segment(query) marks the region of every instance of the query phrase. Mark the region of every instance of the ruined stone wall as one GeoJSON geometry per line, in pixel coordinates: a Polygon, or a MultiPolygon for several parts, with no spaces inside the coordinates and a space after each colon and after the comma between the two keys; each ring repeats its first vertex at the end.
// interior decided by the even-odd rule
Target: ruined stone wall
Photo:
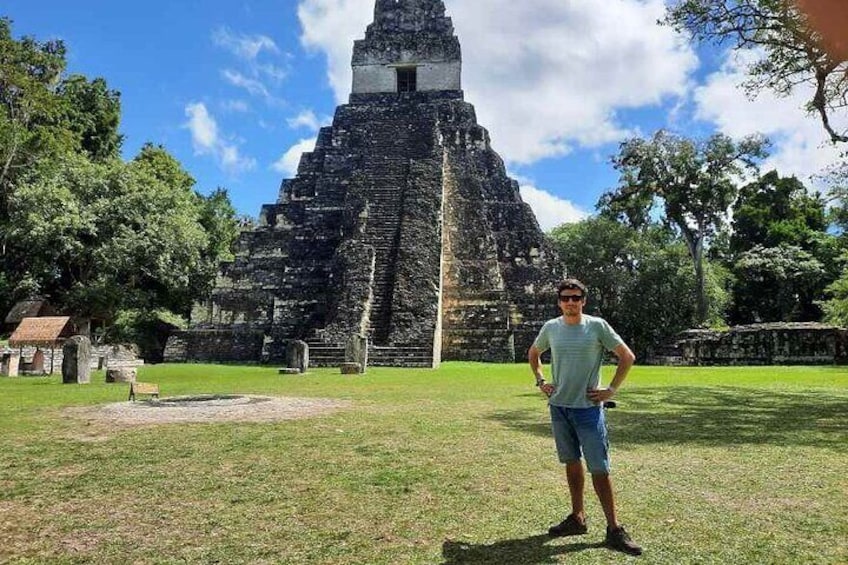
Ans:
{"type": "Polygon", "coordinates": [[[733,327],[726,331],[692,330],[682,333],[671,346],[660,351],[649,359],[649,363],[672,365],[723,365],[727,366],[756,365],[803,365],[848,364],[848,330],[818,323],[770,323],[733,327]]]}

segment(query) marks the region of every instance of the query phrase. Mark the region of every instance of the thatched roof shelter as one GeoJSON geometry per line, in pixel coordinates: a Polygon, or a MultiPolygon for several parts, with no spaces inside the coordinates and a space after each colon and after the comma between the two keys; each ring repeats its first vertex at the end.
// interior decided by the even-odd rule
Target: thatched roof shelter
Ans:
{"type": "Polygon", "coordinates": [[[25,318],[31,318],[55,315],[56,311],[45,298],[34,297],[17,302],[6,316],[4,323],[8,325],[17,325],[25,318]]]}
{"type": "Polygon", "coordinates": [[[74,327],[70,317],[42,317],[38,318],[24,318],[9,339],[9,347],[19,347],[32,346],[46,348],[56,348],[74,334],[74,327]]]}

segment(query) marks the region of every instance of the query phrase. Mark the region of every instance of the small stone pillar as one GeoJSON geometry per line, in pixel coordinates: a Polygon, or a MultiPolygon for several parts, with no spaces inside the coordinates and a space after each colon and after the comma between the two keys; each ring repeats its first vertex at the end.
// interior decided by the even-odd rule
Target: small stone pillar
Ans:
{"type": "Polygon", "coordinates": [[[368,339],[360,335],[352,335],[347,341],[345,351],[345,363],[357,363],[360,368],[360,373],[366,373],[368,353],[368,339]]]}
{"type": "Polygon", "coordinates": [[[90,373],[91,355],[92,351],[90,339],[87,337],[79,335],[72,337],[66,341],[63,347],[62,377],[65,384],[90,384],[90,373]]]}
{"type": "Polygon", "coordinates": [[[293,340],[287,344],[286,351],[286,363],[288,368],[293,368],[298,369],[299,373],[305,373],[309,367],[309,347],[306,342],[298,340],[293,340]]]}
{"type": "Polygon", "coordinates": [[[20,354],[12,353],[9,360],[8,368],[8,372],[7,376],[14,377],[19,376],[20,366],[20,354]]]}

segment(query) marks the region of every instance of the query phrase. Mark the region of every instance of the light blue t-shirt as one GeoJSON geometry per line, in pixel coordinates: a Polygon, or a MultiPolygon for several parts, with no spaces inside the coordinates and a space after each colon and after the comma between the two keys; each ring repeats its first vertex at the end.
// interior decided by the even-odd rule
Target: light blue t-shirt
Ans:
{"type": "Polygon", "coordinates": [[[542,352],[551,349],[551,379],[556,389],[549,399],[549,404],[571,408],[586,408],[598,405],[587,398],[587,390],[600,387],[600,370],[606,350],[613,350],[624,342],[606,321],[601,318],[583,314],[580,324],[567,325],[562,317],[546,322],[533,345],[542,352]]]}

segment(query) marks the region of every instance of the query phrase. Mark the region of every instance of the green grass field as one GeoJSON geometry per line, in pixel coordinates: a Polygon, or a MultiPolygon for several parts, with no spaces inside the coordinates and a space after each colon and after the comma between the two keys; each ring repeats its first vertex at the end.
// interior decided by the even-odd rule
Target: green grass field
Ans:
{"type": "Polygon", "coordinates": [[[142,367],[139,380],[159,383],[164,396],[221,392],[348,399],[353,407],[322,417],[273,423],[176,424],[128,428],[69,417],[64,408],[125,401],[128,385],[107,385],[97,373],[91,386],[62,385],[59,378],[0,378],[0,563],[333,563],[392,564],[415,563],[693,563],[738,564],[848,563],[848,368],[635,368],[609,413],[614,479],[621,519],[646,552],[638,559],[603,549],[604,519],[592,492],[587,493],[590,533],[579,538],[549,540],[543,533],[569,511],[563,472],[556,460],[546,409],[526,366],[449,363],[436,371],[373,368],[363,377],[346,377],[319,369],[307,376],[280,376],[271,368],[192,365],[142,367]]]}

